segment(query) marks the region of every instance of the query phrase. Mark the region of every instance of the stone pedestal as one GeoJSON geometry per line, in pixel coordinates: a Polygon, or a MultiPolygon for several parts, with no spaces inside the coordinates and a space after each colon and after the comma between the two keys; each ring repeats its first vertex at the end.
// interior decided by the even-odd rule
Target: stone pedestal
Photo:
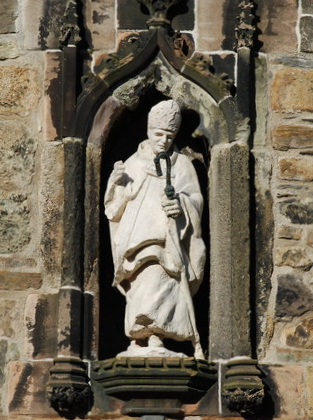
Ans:
{"type": "Polygon", "coordinates": [[[135,357],[122,357],[96,362],[93,366],[91,380],[98,383],[103,389],[107,395],[126,401],[123,410],[124,414],[136,416],[151,415],[184,416],[183,404],[197,402],[217,380],[217,372],[214,365],[203,360],[198,360],[191,358],[135,357]]]}

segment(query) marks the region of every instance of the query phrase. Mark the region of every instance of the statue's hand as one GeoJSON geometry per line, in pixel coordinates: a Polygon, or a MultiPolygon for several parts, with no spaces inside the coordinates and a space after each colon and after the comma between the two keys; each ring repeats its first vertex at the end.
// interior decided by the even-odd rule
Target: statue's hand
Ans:
{"type": "Polygon", "coordinates": [[[161,204],[163,209],[167,216],[168,217],[176,218],[177,217],[181,214],[182,210],[178,199],[174,198],[175,199],[169,199],[166,197],[165,196],[162,200],[161,204]]]}
{"type": "Polygon", "coordinates": [[[125,171],[125,166],[122,161],[119,161],[115,162],[113,171],[111,177],[112,180],[114,184],[121,184],[125,171]]]}

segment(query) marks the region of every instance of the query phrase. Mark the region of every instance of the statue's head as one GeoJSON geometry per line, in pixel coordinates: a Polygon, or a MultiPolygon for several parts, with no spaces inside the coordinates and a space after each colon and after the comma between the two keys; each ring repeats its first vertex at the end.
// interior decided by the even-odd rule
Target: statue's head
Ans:
{"type": "Polygon", "coordinates": [[[172,100],[160,102],[151,109],[148,118],[148,137],[150,145],[154,153],[157,154],[161,152],[168,151],[171,146],[180,126],[181,120],[181,113],[178,104],[172,100]]]}

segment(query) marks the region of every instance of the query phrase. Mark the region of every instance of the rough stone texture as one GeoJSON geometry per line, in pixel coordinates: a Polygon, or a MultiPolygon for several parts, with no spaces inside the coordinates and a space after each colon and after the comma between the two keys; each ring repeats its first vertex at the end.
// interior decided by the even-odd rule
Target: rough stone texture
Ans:
{"type": "Polygon", "coordinates": [[[283,225],[278,228],[278,233],[277,231],[278,238],[282,239],[286,239],[299,240],[301,237],[302,229],[294,227],[294,226],[283,225]]]}
{"type": "Polygon", "coordinates": [[[282,125],[274,128],[272,132],[272,143],[274,148],[282,150],[294,149],[298,149],[313,148],[313,126],[301,125],[282,125]]]}
{"type": "Polygon", "coordinates": [[[305,248],[297,247],[287,247],[278,249],[275,260],[276,265],[281,266],[289,266],[295,268],[300,268],[305,270],[309,270],[312,266],[313,262],[308,256],[306,252],[305,248]]]}
{"type": "Polygon", "coordinates": [[[223,13],[223,5],[225,1],[216,2],[215,0],[202,0],[198,2],[198,32],[196,40],[196,49],[204,51],[212,51],[220,49],[224,38],[222,32],[222,28],[220,24],[223,13]],[[214,13],[211,11],[214,10],[214,13]]]}
{"type": "Polygon", "coordinates": [[[268,373],[266,381],[270,389],[270,395],[274,401],[275,409],[274,417],[285,419],[301,419],[305,418],[305,406],[306,408],[304,377],[305,368],[300,366],[288,366],[276,367],[272,366],[264,369],[268,373]]]}
{"type": "Polygon", "coordinates": [[[300,32],[301,36],[300,47],[302,52],[313,52],[313,28],[312,30],[313,22],[313,16],[302,16],[300,19],[300,32]]]}
{"type": "Polygon", "coordinates": [[[23,272],[0,271],[0,290],[12,290],[10,291],[26,290],[30,288],[37,289],[41,288],[42,282],[42,277],[41,273],[31,272],[27,273],[23,272]]]}
{"type": "Polygon", "coordinates": [[[0,68],[0,115],[5,116],[11,116],[15,114],[22,116],[26,116],[37,106],[40,94],[39,83],[39,74],[37,70],[30,68],[14,66],[4,66],[0,68]]]}
{"type": "Polygon", "coordinates": [[[301,0],[302,12],[304,14],[313,14],[313,5],[312,0],[301,0]]]}
{"type": "Polygon", "coordinates": [[[258,26],[261,32],[259,39],[263,44],[262,51],[267,53],[272,52],[276,54],[297,52],[297,38],[296,31],[298,16],[298,9],[297,0],[265,0],[258,3],[257,15],[259,16],[260,20],[258,26]]]}
{"type": "Polygon", "coordinates": [[[53,362],[47,361],[25,363],[21,362],[10,362],[8,365],[8,375],[9,379],[8,388],[8,404],[9,414],[40,415],[45,416],[55,416],[54,410],[50,407],[46,397],[46,387],[49,377],[49,371],[53,362]]]}
{"type": "Polygon", "coordinates": [[[283,68],[277,72],[272,83],[271,98],[272,107],[274,111],[283,112],[306,111],[313,112],[313,70],[309,70],[297,68],[283,68]]]}
{"type": "Polygon", "coordinates": [[[0,37],[0,60],[4,60],[8,59],[17,58],[20,54],[21,56],[21,51],[17,43],[17,41],[15,35],[11,35],[10,38],[8,35],[3,41],[0,37]]]}
{"type": "Polygon", "coordinates": [[[313,231],[311,230],[307,230],[307,233],[306,242],[308,246],[313,247],[313,231]]]}
{"type": "Polygon", "coordinates": [[[313,180],[313,156],[308,156],[306,157],[298,157],[284,158],[280,158],[278,162],[278,170],[279,172],[278,177],[281,179],[294,180],[307,182],[313,180]]]}
{"type": "Polygon", "coordinates": [[[282,214],[284,214],[292,223],[299,224],[313,224],[313,200],[309,199],[305,199],[298,201],[294,200],[284,203],[280,206],[282,214]]]}
{"type": "Polygon", "coordinates": [[[312,387],[313,381],[313,366],[308,366],[307,369],[306,374],[306,378],[307,398],[307,403],[308,417],[311,418],[313,417],[313,385],[312,387]]]}
{"type": "Polygon", "coordinates": [[[21,332],[22,318],[21,303],[17,300],[13,298],[9,299],[0,299],[0,316],[1,320],[0,327],[0,337],[6,337],[12,340],[20,339],[23,334],[22,330],[21,332]]]}
{"type": "Polygon", "coordinates": [[[112,0],[102,0],[95,2],[85,2],[86,23],[88,31],[88,40],[95,51],[98,50],[114,51],[116,47],[115,40],[115,33],[116,29],[115,24],[115,2],[112,0]]]}
{"type": "Polygon", "coordinates": [[[43,148],[41,157],[42,161],[42,168],[40,190],[40,205],[42,217],[41,253],[44,266],[46,272],[53,277],[53,282],[57,282],[61,274],[63,231],[62,219],[63,213],[64,191],[63,181],[64,173],[64,161],[63,146],[61,142],[47,142],[43,148]]]}
{"type": "Polygon", "coordinates": [[[250,308],[249,295],[249,249],[249,221],[248,146],[243,143],[235,143],[216,146],[212,149],[210,172],[210,201],[211,257],[211,294],[210,309],[211,313],[210,338],[210,354],[212,358],[228,358],[236,356],[250,355],[249,325],[249,312],[250,308]]]}
{"type": "Polygon", "coordinates": [[[0,235],[2,239],[0,242],[0,253],[14,252],[22,250],[30,241],[29,210],[28,197],[31,191],[32,178],[34,174],[36,142],[33,137],[23,125],[16,124],[12,121],[4,121],[0,123],[0,174],[1,180],[0,203],[1,222],[0,229],[0,235]]]}
{"type": "Polygon", "coordinates": [[[310,311],[312,308],[313,300],[313,296],[312,291],[308,287],[304,285],[301,278],[297,276],[289,274],[284,275],[279,275],[277,281],[278,279],[278,287],[276,299],[276,317],[295,316],[299,316],[306,312],[310,311]]]}
{"type": "Polygon", "coordinates": [[[286,344],[289,346],[303,349],[312,350],[313,346],[313,319],[312,314],[310,318],[303,319],[294,326],[289,328],[285,329],[285,336],[286,344]]]}
{"type": "Polygon", "coordinates": [[[27,338],[26,353],[29,358],[33,359],[53,357],[57,357],[57,338],[58,316],[58,295],[42,295],[32,294],[27,297],[25,308],[25,323],[27,330],[27,338]]]}
{"type": "Polygon", "coordinates": [[[1,24],[0,29],[0,34],[4,34],[9,33],[16,32],[15,24],[15,20],[18,14],[18,0],[1,0],[0,5],[0,20],[1,24]]]}

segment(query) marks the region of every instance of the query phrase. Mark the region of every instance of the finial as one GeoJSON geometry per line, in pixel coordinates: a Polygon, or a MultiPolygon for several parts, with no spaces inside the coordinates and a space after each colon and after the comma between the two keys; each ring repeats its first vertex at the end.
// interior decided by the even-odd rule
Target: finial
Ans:
{"type": "Polygon", "coordinates": [[[168,13],[171,8],[181,2],[181,0],[136,0],[141,4],[147,8],[150,14],[151,18],[147,22],[147,27],[161,27],[170,26],[170,21],[168,18],[168,13]]]}

